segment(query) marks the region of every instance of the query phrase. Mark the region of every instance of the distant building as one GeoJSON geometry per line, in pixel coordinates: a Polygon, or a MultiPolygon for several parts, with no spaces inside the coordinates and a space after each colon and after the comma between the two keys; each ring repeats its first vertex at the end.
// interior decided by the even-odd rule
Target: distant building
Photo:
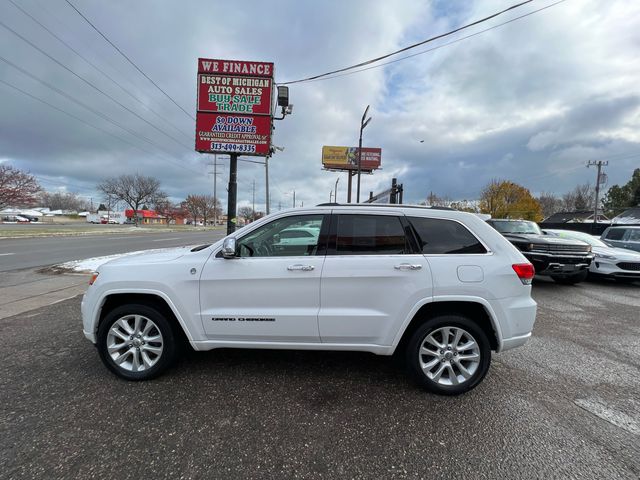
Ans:
{"type": "Polygon", "coordinates": [[[134,209],[125,209],[125,215],[128,220],[135,221],[136,215],[138,219],[138,223],[147,225],[150,224],[167,224],[167,218],[163,216],[152,210],[137,210],[134,215],[134,209]]]}

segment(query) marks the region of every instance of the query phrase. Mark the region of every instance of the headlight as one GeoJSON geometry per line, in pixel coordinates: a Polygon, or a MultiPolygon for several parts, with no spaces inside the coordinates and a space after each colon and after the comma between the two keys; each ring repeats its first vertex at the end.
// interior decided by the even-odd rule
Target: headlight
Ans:
{"type": "Polygon", "coordinates": [[[607,259],[613,260],[617,257],[610,255],[608,255],[596,252],[595,255],[596,258],[607,259]]]}

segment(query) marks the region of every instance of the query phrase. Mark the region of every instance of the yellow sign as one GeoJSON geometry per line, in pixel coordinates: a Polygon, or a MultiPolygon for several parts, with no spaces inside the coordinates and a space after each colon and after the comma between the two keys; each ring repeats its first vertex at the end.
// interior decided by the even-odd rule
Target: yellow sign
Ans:
{"type": "MultiPolygon", "coordinates": [[[[357,169],[358,161],[358,147],[329,146],[322,146],[322,161],[323,167],[329,169],[352,170],[357,169]]],[[[381,158],[381,148],[368,148],[362,147],[361,169],[371,171],[380,168],[381,158]]]]}

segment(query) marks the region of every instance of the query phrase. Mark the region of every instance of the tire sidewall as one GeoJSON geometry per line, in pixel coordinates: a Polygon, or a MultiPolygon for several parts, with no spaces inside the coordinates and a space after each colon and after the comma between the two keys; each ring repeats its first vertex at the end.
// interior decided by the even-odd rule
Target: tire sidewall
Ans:
{"type": "Polygon", "coordinates": [[[107,368],[120,377],[125,379],[134,381],[155,378],[170,366],[175,356],[176,348],[176,338],[172,326],[163,314],[151,307],[146,305],[131,304],[118,307],[109,312],[101,322],[98,329],[97,342],[97,346],[101,359],[107,368]],[[133,372],[122,369],[115,363],[109,354],[107,348],[107,338],[109,330],[114,323],[119,319],[128,315],[141,315],[146,317],[153,321],[162,335],[163,343],[163,350],[159,360],[150,368],[140,372],[133,372]]]}
{"type": "Polygon", "coordinates": [[[458,395],[466,392],[476,387],[484,378],[489,368],[491,360],[491,350],[489,341],[483,330],[474,322],[466,317],[458,315],[443,315],[428,320],[414,332],[407,346],[406,353],[406,360],[409,371],[418,384],[430,392],[443,395],[458,395]],[[428,378],[420,366],[418,353],[426,336],[442,327],[449,327],[462,328],[474,337],[478,345],[481,357],[479,366],[472,378],[460,385],[451,386],[441,385],[428,378]]]}

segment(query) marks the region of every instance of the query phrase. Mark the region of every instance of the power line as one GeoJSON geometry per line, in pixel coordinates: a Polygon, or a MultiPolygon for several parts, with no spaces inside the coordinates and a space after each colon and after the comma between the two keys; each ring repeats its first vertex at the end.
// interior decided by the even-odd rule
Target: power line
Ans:
{"type": "Polygon", "coordinates": [[[64,0],[99,34],[121,55],[148,80],[174,104],[195,122],[195,118],[181,106],[141,69],[104,34],[84,15],[68,0],[64,0]]]}
{"type": "MultiPolygon", "coordinates": [[[[448,36],[460,31],[489,20],[505,13],[509,11],[520,7],[533,1],[534,0],[528,0],[511,6],[503,10],[481,19],[457,28],[448,32],[427,39],[395,51],[360,63],[321,74],[297,80],[287,82],[279,83],[279,85],[285,85],[299,83],[317,79],[372,64],[390,57],[444,37],[448,36]]],[[[70,2],[66,0],[68,4],[70,2]]]]}
{"type": "MultiPolygon", "coordinates": [[[[178,162],[145,149],[121,137],[94,125],[58,107],[27,92],[1,79],[0,82],[13,89],[56,110],[77,120],[84,124],[120,140],[143,152],[151,155],[197,174],[201,176],[201,172],[196,171],[189,168],[178,162]]],[[[67,96],[64,92],[60,91],[54,87],[50,87],[60,94],[68,98],[95,113],[109,122],[139,138],[140,138],[154,145],[152,141],[148,140],[144,137],[138,135],[126,128],[113,121],[107,117],[76,100],[67,96]]],[[[31,76],[25,71],[22,72],[39,81],[37,78],[31,76]]],[[[6,61],[2,56],[0,60],[6,61]]],[[[14,65],[7,61],[12,67],[14,65]]],[[[48,86],[45,82],[40,82],[48,86]]]]}
{"type": "MultiPolygon", "coordinates": [[[[141,134],[135,132],[117,122],[101,112],[96,110],[54,86],[40,79],[34,75],[18,66],[12,62],[1,56],[0,55],[0,60],[11,66],[35,81],[45,86],[71,101],[79,105],[108,122],[125,131],[133,136],[142,140],[157,148],[162,150],[170,155],[174,155],[169,152],[160,148],[157,143],[141,134]]],[[[201,175],[199,171],[197,175],[201,175]]]]}
{"type": "Polygon", "coordinates": [[[72,70],[61,62],[50,55],[26,38],[8,26],[0,20],[0,25],[31,46],[82,81],[89,86],[114,102],[164,135],[186,148],[191,149],[191,146],[188,146],[182,142],[153,124],[105,92],[83,77],[72,70]]]}
{"type": "Polygon", "coordinates": [[[409,55],[404,56],[390,61],[364,68],[343,73],[324,77],[313,80],[308,80],[304,83],[308,83],[338,78],[382,67],[421,55],[443,48],[498,28],[529,16],[557,5],[566,1],[567,0],[560,0],[546,6],[545,6],[496,25],[462,37],[452,41],[444,43],[434,47],[409,55]]]}
{"type": "Polygon", "coordinates": [[[127,89],[120,83],[90,60],[75,49],[68,43],[36,18],[12,0],[7,0],[25,15],[27,16],[75,54],[95,69],[105,77],[111,81],[146,109],[153,113],[167,124],[183,135],[190,139],[191,137],[170,122],[162,115],[155,111],[127,89]]]}

